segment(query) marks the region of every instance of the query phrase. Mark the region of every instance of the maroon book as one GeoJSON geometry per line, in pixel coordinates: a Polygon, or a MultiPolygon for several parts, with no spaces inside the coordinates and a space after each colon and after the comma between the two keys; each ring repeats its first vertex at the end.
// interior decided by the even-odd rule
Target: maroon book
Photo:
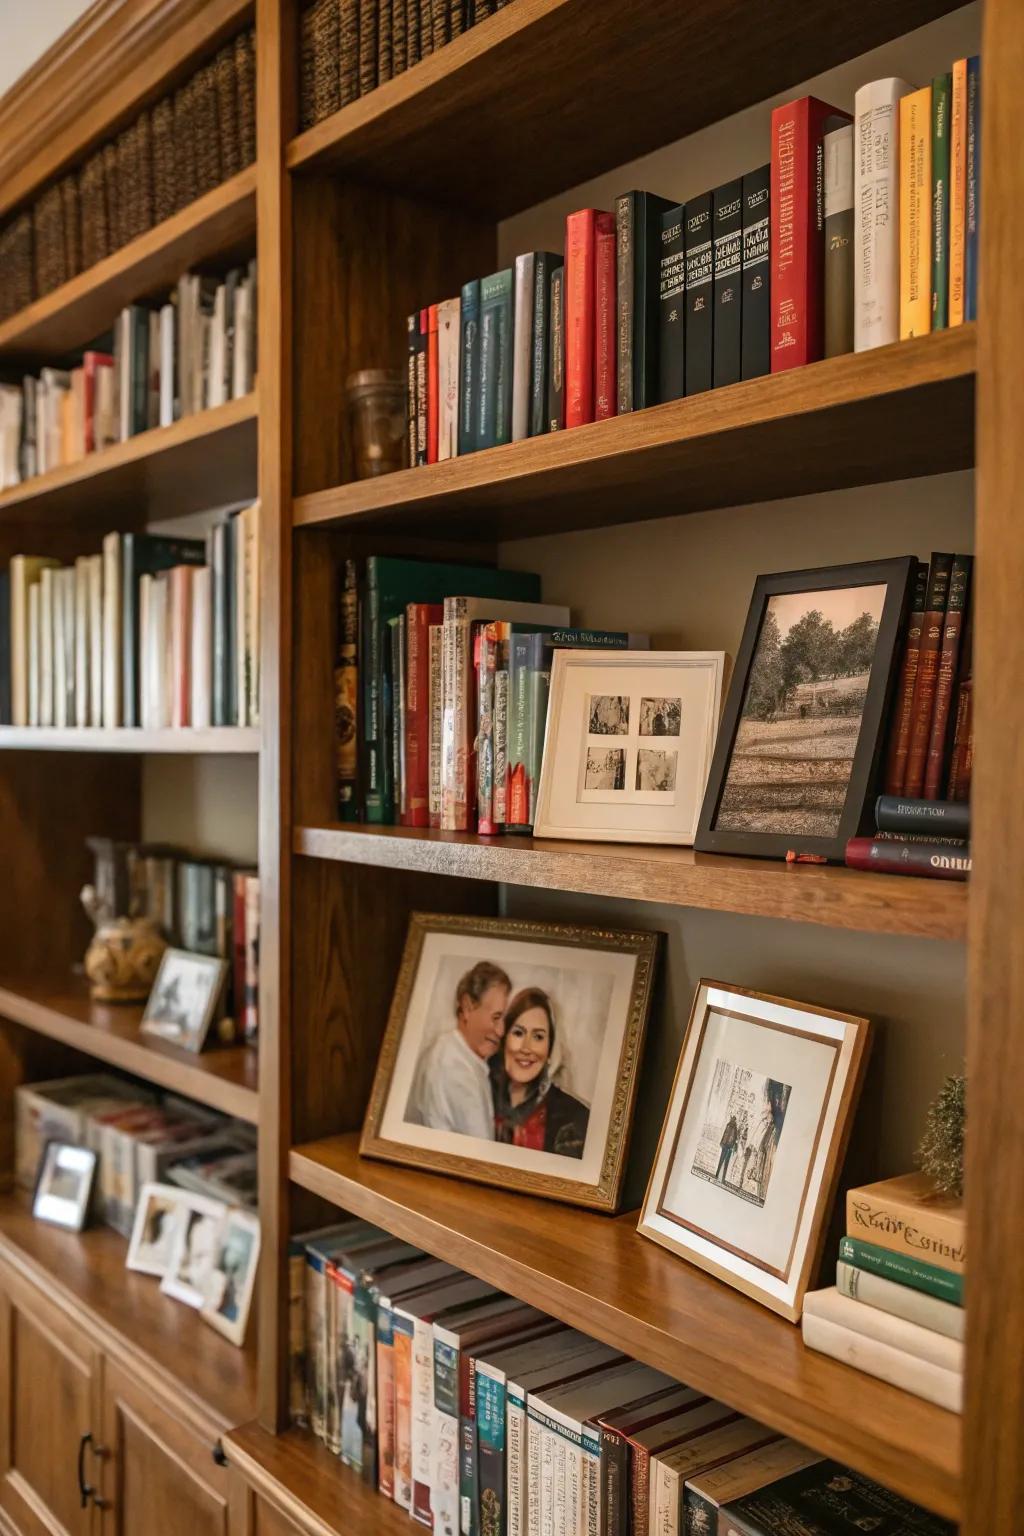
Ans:
{"type": "Polygon", "coordinates": [[[909,797],[923,798],[924,778],[930,740],[941,648],[953,561],[953,554],[934,553],[930,562],[925,613],[923,618],[919,661],[915,682],[906,768],[901,793],[909,797]]]}
{"type": "Polygon", "coordinates": [[[956,555],[953,563],[941,647],[938,660],[931,733],[926,761],[923,793],[925,799],[938,799],[942,794],[948,755],[950,715],[958,682],[958,670],[970,590],[972,560],[970,556],[956,555]]]}
{"type": "Polygon", "coordinates": [[[966,880],[971,870],[971,858],[968,845],[959,850],[943,842],[923,842],[895,839],[878,840],[866,837],[856,837],[848,840],[845,858],[846,865],[851,868],[900,875],[913,875],[952,880],[966,880]]]}
{"type": "Polygon", "coordinates": [[[923,562],[918,562],[909,614],[895,704],[891,725],[884,788],[886,794],[898,795],[902,793],[910,739],[914,692],[919,661],[921,640],[928,584],[928,565],[923,562]]]}
{"type": "Polygon", "coordinates": [[[617,414],[617,293],[616,270],[616,223],[614,215],[601,213],[597,215],[596,230],[595,316],[595,364],[594,419],[601,420],[617,414]]]}
{"type": "Polygon", "coordinates": [[[406,688],[404,728],[405,734],[408,811],[403,818],[404,824],[416,827],[429,827],[429,741],[430,719],[429,633],[430,626],[443,623],[443,604],[409,603],[406,609],[406,688]]]}

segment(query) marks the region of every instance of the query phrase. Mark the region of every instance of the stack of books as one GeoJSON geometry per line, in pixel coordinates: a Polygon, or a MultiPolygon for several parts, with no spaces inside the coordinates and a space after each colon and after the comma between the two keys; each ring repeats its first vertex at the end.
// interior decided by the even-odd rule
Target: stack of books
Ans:
{"type": "Polygon", "coordinates": [[[914,1173],[848,1191],[846,1236],[841,1240],[836,1287],[806,1295],[802,1325],[805,1344],[948,1409],[961,1412],[963,1388],[965,1221],[962,1199],[938,1194],[926,1175],[914,1173]]]}
{"type": "Polygon", "coordinates": [[[848,841],[845,861],[848,867],[948,879],[966,880],[971,872],[969,804],[961,802],[924,800],[883,794],[877,798],[875,809],[876,831],[874,837],[857,837],[848,841]]]}
{"type": "Polygon", "coordinates": [[[18,555],[0,573],[0,723],[20,726],[186,728],[259,724],[259,519],[256,505],[237,511],[215,525],[209,540],[130,533],[106,535],[100,555],[82,556],[69,568],[45,556],[18,555]]]}
{"type": "Polygon", "coordinates": [[[842,1477],[850,1506],[888,1511],[890,1533],[950,1532],[950,1526],[751,1419],[364,1222],[355,1220],[293,1239],[290,1251],[291,1414],[362,1478],[428,1528],[470,1536],[507,1531],[510,1536],[569,1536],[599,1529],[607,1536],[649,1531],[671,1536],[731,1527],[745,1535],[780,1529],[759,1523],[758,1498],[813,1510],[820,1493],[842,1477]]]}

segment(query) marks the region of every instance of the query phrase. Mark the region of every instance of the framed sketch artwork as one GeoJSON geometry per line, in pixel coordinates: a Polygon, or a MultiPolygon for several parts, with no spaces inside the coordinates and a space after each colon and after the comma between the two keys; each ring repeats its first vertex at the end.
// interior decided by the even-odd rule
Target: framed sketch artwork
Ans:
{"type": "Polygon", "coordinates": [[[362,1136],[362,1153],[610,1211],[617,1207],[622,1183],[642,1045],[651,998],[658,935],[513,920],[413,914],[362,1136]]]}
{"type": "Polygon", "coordinates": [[[804,1293],[816,1268],[866,1061],[869,1022],[865,1019],[703,980],[698,987],[638,1228],[643,1234],[792,1320],[800,1317],[804,1293]]]}
{"type": "Polygon", "coordinates": [[[709,772],[721,705],[725,657],[724,652],[604,652],[564,650],[553,654],[548,720],[534,835],[595,840],[692,844],[709,772]]]}

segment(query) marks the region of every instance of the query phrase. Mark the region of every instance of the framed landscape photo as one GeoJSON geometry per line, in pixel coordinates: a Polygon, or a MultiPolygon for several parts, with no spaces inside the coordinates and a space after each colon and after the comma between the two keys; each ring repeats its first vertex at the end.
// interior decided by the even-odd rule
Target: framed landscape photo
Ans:
{"type": "Polygon", "coordinates": [[[203,1049],[222,1000],[228,971],[228,960],[168,948],[163,955],[142,1020],[141,1030],[195,1052],[203,1049]]]}
{"type": "Polygon", "coordinates": [[[255,1283],[260,1250],[260,1224],[255,1214],[237,1209],[230,1209],[219,1226],[209,1268],[204,1281],[205,1297],[201,1312],[203,1319],[239,1347],[243,1346],[255,1283]]]}
{"type": "Polygon", "coordinates": [[[816,1269],[866,1063],[870,1026],[866,1019],[702,979],[698,987],[638,1228],[644,1235],[794,1321],[800,1317],[804,1293],[816,1269]]]}
{"type": "Polygon", "coordinates": [[[791,849],[842,861],[848,839],[858,834],[876,785],[914,562],[912,556],[757,578],[717,743],[694,846],[701,851],[784,857],[791,849]]]}
{"type": "Polygon", "coordinates": [[[553,654],[548,721],[534,830],[535,836],[617,841],[693,844],[718,729],[726,657],[723,652],[678,652],[563,650],[553,654]]]}
{"type": "Polygon", "coordinates": [[[96,1151],[51,1139],[46,1145],[40,1163],[32,1209],[35,1219],[75,1231],[81,1231],[86,1226],[97,1161],[96,1151]]]}
{"type": "Polygon", "coordinates": [[[605,1210],[617,1208],[624,1171],[642,1046],[651,1000],[659,936],[653,933],[608,930],[517,920],[413,914],[360,1143],[364,1154],[605,1210]]]}

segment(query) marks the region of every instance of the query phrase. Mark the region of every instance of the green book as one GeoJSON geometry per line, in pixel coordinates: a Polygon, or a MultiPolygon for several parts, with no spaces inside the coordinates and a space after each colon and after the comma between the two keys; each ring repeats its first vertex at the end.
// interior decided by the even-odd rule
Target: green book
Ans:
{"type": "Polygon", "coordinates": [[[959,1306],[963,1306],[963,1276],[940,1267],[855,1238],[843,1237],[840,1243],[839,1259],[861,1269],[890,1279],[959,1306]]]}
{"type": "Polygon", "coordinates": [[[948,322],[950,156],[951,74],[935,76],[932,89],[932,331],[947,328],[948,322]]]}
{"type": "Polygon", "coordinates": [[[480,380],[477,446],[483,448],[505,443],[511,440],[512,425],[513,319],[513,271],[508,268],[480,280],[480,380]]]}

